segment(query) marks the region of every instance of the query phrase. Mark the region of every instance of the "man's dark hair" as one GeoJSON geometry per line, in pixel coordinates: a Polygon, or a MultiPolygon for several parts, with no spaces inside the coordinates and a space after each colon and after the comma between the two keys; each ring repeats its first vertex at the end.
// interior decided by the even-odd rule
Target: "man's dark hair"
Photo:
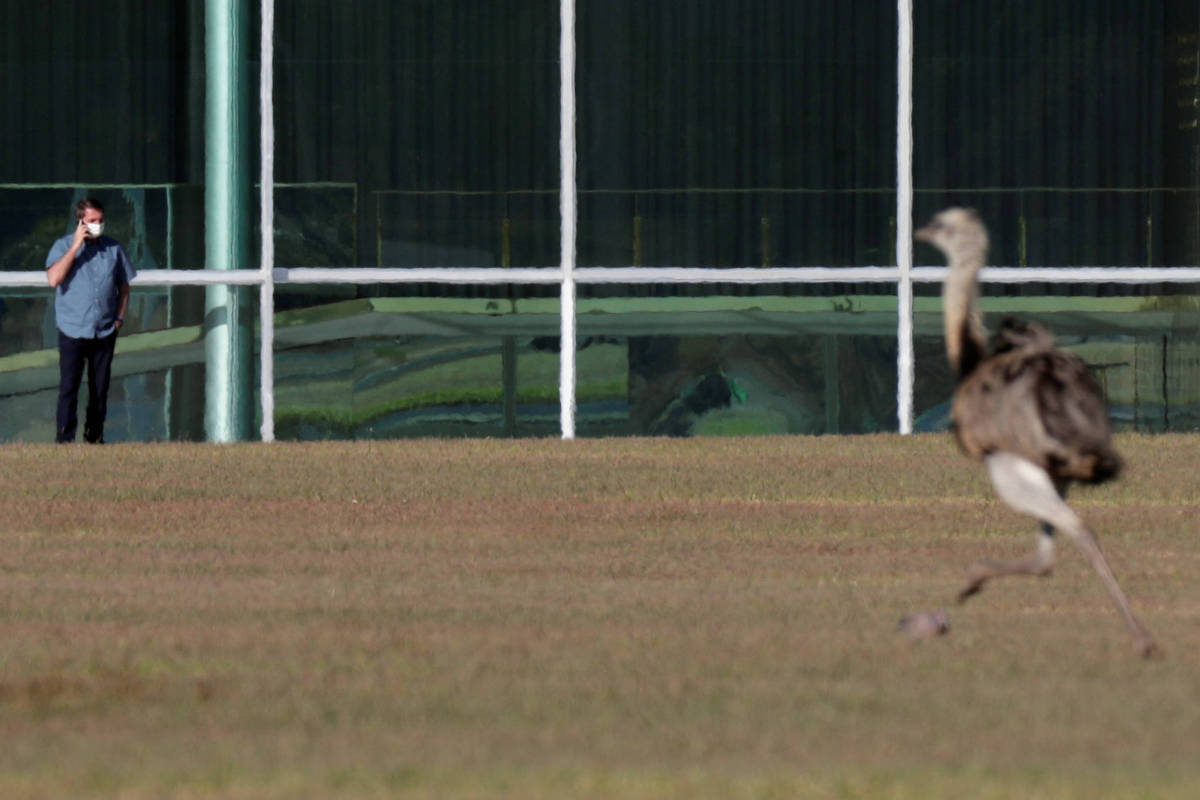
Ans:
{"type": "Polygon", "coordinates": [[[88,196],[80,200],[76,205],[76,218],[81,220],[88,209],[93,209],[102,213],[104,212],[104,208],[101,202],[94,197],[88,196]]]}

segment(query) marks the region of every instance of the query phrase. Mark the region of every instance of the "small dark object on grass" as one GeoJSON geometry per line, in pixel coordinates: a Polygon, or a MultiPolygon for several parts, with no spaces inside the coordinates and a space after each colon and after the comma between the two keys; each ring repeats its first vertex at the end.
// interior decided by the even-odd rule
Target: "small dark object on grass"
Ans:
{"type": "Polygon", "coordinates": [[[916,613],[902,618],[898,625],[897,630],[904,632],[910,638],[916,640],[930,638],[943,635],[949,632],[950,627],[948,614],[942,610],[936,610],[916,613]]]}

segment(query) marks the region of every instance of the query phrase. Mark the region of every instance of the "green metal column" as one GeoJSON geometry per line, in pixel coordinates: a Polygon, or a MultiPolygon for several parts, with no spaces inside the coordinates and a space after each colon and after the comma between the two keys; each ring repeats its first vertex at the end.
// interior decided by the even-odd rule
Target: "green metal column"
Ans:
{"type": "MultiPolygon", "coordinates": [[[[253,141],[247,111],[248,64],[246,42],[246,0],[207,0],[206,6],[205,239],[206,269],[229,270],[248,267],[250,230],[250,178],[253,141]]],[[[252,311],[246,287],[213,285],[206,288],[205,323],[206,374],[205,436],[209,442],[230,442],[248,439],[253,422],[252,311]]]]}

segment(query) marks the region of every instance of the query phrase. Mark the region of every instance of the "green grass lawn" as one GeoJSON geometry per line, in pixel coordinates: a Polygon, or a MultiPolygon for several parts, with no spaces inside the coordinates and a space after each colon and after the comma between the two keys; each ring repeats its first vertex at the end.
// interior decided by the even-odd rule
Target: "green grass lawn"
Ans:
{"type": "Polygon", "coordinates": [[[160,798],[411,797],[426,798],[1124,798],[1200,796],[1200,617],[1196,523],[1200,505],[1200,436],[1120,437],[1129,470],[1118,484],[1074,491],[1071,501],[1096,530],[1133,604],[1166,651],[1163,660],[1140,661],[1097,578],[1067,541],[1053,578],[999,580],[965,606],[952,605],[966,565],[976,557],[1021,555],[1033,547],[1035,526],[995,501],[979,467],[962,459],[947,436],[451,441],[228,445],[5,446],[0,458],[0,797],[160,798]],[[940,639],[911,644],[894,631],[899,616],[934,607],[950,611],[953,631],[940,639]]]}

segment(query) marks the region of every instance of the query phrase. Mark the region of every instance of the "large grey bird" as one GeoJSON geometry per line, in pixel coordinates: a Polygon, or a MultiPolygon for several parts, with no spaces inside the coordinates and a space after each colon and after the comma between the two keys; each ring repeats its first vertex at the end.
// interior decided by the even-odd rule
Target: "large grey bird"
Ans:
{"type": "Polygon", "coordinates": [[[959,594],[960,602],[978,592],[990,578],[1008,575],[1049,575],[1054,561],[1054,533],[1061,530],[1083,550],[1122,615],[1140,654],[1147,657],[1156,652],[1155,641],[1133,612],[1091,530],[1064,500],[1071,482],[1097,483],[1116,477],[1123,463],[1112,444],[1107,411],[1100,389],[1084,363],[1075,356],[1055,348],[1052,335],[1037,324],[1006,321],[989,347],[978,306],[978,275],[988,252],[988,236],[984,225],[974,210],[953,207],[939,213],[914,236],[939,248],[947,258],[948,272],[943,289],[944,332],[948,359],[958,378],[951,411],[953,430],[964,452],[985,464],[997,493],[1008,505],[1041,521],[1036,551],[1027,558],[1012,560],[982,560],[969,567],[967,584],[959,594]]]}

